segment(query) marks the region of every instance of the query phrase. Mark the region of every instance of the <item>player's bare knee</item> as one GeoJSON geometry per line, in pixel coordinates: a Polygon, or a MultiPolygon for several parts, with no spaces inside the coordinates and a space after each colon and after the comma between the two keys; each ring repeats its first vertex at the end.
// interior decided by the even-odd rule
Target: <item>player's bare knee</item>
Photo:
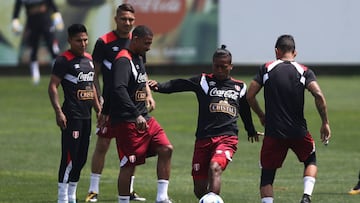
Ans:
{"type": "Polygon", "coordinates": [[[96,145],[96,149],[94,149],[98,152],[97,153],[105,154],[108,150],[110,145],[111,139],[98,137],[96,145]]]}
{"type": "Polygon", "coordinates": [[[158,154],[161,155],[167,156],[171,156],[173,151],[173,146],[171,145],[164,145],[166,146],[162,146],[158,148],[158,154]]]}
{"type": "Polygon", "coordinates": [[[209,169],[212,174],[215,175],[221,175],[222,171],[222,169],[220,165],[218,164],[220,163],[215,162],[211,162],[210,165],[209,169]]]}

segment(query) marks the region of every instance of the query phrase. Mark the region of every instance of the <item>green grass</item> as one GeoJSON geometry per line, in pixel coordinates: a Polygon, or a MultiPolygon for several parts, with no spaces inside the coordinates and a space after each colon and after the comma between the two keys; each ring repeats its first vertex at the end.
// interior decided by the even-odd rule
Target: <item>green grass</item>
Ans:
{"type": "MultiPolygon", "coordinates": [[[[48,76],[43,76],[40,86],[33,86],[28,77],[0,77],[0,105],[1,109],[0,126],[0,203],[47,202],[56,202],[57,194],[57,174],[60,158],[60,132],[56,125],[53,111],[47,93],[48,76]]],[[[360,195],[352,196],[345,194],[356,182],[360,164],[359,149],[360,137],[358,132],[360,117],[360,101],[359,86],[360,76],[337,77],[331,76],[322,76],[318,79],[327,99],[329,115],[333,137],[328,147],[320,145],[319,138],[320,119],[314,105],[313,99],[308,92],[305,111],[309,128],[317,142],[317,149],[319,172],[313,196],[313,202],[322,203],[355,203],[360,202],[360,195]]],[[[191,163],[197,115],[197,102],[193,93],[181,93],[168,95],[155,93],[157,108],[153,114],[166,131],[174,146],[169,194],[175,203],[197,203],[192,191],[191,163]]],[[[260,170],[258,165],[261,143],[249,144],[240,121],[240,140],[237,151],[232,162],[222,176],[222,188],[221,195],[226,203],[251,203],[260,202],[259,193],[259,176],[260,170]]],[[[278,170],[274,185],[275,191],[275,199],[277,203],[297,203],[302,193],[302,166],[290,151],[282,168],[278,170]]],[[[108,154],[100,185],[100,202],[117,202],[117,187],[118,161],[114,141],[108,154]]],[[[150,202],[154,202],[156,193],[156,179],[155,172],[156,158],[149,158],[146,164],[138,167],[136,173],[135,189],[150,202]]],[[[92,136],[91,145],[89,151],[88,161],[82,172],[77,194],[81,203],[88,190],[90,168],[90,159],[93,152],[96,137],[92,136]]],[[[152,76],[160,82],[178,76],[152,76]]],[[[254,122],[258,130],[263,131],[256,116],[253,114],[254,122]]],[[[251,76],[236,76],[249,84],[251,76]]],[[[262,94],[258,98],[262,103],[262,94]]]]}

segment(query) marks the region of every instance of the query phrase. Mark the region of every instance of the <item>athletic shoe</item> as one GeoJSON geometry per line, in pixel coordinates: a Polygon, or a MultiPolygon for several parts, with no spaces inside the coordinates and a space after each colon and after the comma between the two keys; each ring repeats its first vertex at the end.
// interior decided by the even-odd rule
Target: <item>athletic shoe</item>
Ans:
{"type": "Polygon", "coordinates": [[[140,197],[134,190],[130,195],[130,200],[133,201],[146,201],[146,198],[142,197],[140,197]]]}
{"type": "Polygon", "coordinates": [[[303,196],[300,203],[311,203],[311,196],[307,194],[303,194],[303,196]]]}
{"type": "Polygon", "coordinates": [[[168,199],[161,201],[157,201],[154,203],[172,203],[172,202],[168,197],[168,199]]]}
{"type": "Polygon", "coordinates": [[[353,195],[360,194],[360,185],[356,185],[355,187],[348,192],[348,194],[353,195]]]}
{"type": "Polygon", "coordinates": [[[86,196],[85,202],[97,202],[98,200],[97,195],[98,197],[98,194],[94,192],[90,191],[92,192],[88,193],[87,198],[86,196]]]}

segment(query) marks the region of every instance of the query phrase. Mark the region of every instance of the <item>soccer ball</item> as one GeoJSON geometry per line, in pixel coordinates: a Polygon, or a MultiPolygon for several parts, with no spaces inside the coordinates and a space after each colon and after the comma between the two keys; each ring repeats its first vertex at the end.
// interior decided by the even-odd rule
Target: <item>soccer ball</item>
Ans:
{"type": "Polygon", "coordinates": [[[224,202],[220,196],[212,192],[211,192],[207,194],[202,197],[199,201],[199,203],[224,203],[224,202]]]}

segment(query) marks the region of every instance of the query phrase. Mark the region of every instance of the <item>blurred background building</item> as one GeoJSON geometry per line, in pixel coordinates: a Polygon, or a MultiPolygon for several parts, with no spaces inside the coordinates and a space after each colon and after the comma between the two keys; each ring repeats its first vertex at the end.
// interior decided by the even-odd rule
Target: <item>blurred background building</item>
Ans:
{"type": "MultiPolygon", "coordinates": [[[[233,55],[233,64],[245,67],[257,66],[262,63],[274,59],[274,44],[277,37],[282,34],[292,34],[295,38],[298,52],[297,61],[308,65],[332,67],[357,67],[360,63],[360,29],[358,25],[360,1],[356,0],[327,0],[307,1],[275,0],[267,1],[255,0],[251,1],[239,0],[55,0],[63,17],[65,26],[75,23],[82,23],[87,26],[89,33],[89,43],[88,52],[92,52],[93,47],[97,38],[115,27],[113,18],[117,6],[124,2],[131,3],[136,9],[136,25],[145,24],[152,28],[155,34],[152,49],[148,52],[147,61],[152,71],[156,72],[156,67],[168,68],[179,67],[190,69],[196,67],[208,66],[211,62],[213,50],[222,44],[226,44],[233,55]]],[[[15,36],[11,31],[11,16],[15,1],[2,1],[0,10],[0,69],[21,69],[23,65],[29,63],[29,51],[26,45],[26,35],[15,36]]],[[[40,64],[48,65],[51,59],[44,45],[40,50],[38,55],[40,64]]],[[[57,33],[60,47],[62,51],[67,49],[66,30],[57,33]]],[[[25,23],[25,15],[23,12],[20,17],[21,22],[25,23]]],[[[180,69],[173,69],[167,72],[176,72],[180,69]]]]}

